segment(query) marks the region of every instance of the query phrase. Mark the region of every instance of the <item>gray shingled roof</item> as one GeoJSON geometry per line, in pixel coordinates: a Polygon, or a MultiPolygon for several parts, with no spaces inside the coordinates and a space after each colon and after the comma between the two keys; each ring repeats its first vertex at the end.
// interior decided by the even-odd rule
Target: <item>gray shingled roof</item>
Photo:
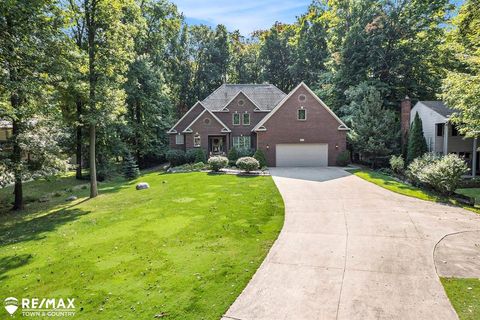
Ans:
{"type": "Polygon", "coordinates": [[[241,91],[247,96],[262,110],[271,110],[287,95],[272,84],[223,84],[205,99],[201,102],[205,107],[212,111],[216,111],[220,110],[235,96],[241,91]]]}
{"type": "Polygon", "coordinates": [[[445,117],[449,117],[453,112],[454,114],[454,110],[448,107],[441,101],[418,101],[420,102],[429,108],[433,110],[441,115],[445,117]]]}

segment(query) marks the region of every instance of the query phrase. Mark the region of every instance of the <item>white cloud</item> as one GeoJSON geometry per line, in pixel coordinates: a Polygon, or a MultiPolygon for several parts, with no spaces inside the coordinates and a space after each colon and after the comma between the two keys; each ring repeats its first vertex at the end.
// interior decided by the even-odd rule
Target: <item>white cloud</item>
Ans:
{"type": "Polygon", "coordinates": [[[200,1],[190,0],[174,0],[181,12],[188,18],[192,18],[198,20],[209,21],[213,24],[225,24],[230,31],[238,29],[245,35],[259,29],[267,29],[276,21],[290,23],[295,21],[295,17],[303,13],[311,2],[310,0],[287,0],[281,1],[269,0],[257,1],[253,0],[233,1],[209,0],[200,1]]]}

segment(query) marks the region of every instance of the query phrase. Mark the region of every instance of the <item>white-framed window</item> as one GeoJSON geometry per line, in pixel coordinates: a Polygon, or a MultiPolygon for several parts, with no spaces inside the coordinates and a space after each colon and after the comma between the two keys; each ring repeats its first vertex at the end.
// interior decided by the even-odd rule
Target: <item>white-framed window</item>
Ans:
{"type": "Polygon", "coordinates": [[[194,147],[200,147],[201,145],[201,139],[200,134],[196,133],[193,138],[193,143],[194,147]]]}
{"type": "Polygon", "coordinates": [[[240,125],[240,114],[236,113],[235,112],[232,116],[232,121],[233,125],[240,125]]]}
{"type": "Polygon", "coordinates": [[[242,121],[243,125],[250,125],[250,114],[248,113],[244,113],[242,116],[242,121]]]}
{"type": "Polygon", "coordinates": [[[239,149],[250,149],[251,147],[251,137],[249,136],[234,136],[233,139],[233,147],[238,150],[239,149]]]}
{"type": "Polygon", "coordinates": [[[174,137],[176,137],[175,140],[177,145],[183,145],[184,143],[184,135],[182,134],[178,134],[174,137]]]}
{"type": "Polygon", "coordinates": [[[301,108],[297,110],[297,120],[304,121],[307,119],[307,110],[302,107],[301,108]]]}

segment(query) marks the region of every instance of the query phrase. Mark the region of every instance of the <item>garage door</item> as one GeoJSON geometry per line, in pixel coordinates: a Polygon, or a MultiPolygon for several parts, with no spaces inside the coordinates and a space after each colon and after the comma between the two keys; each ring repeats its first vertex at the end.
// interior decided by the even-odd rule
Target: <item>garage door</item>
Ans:
{"type": "Polygon", "coordinates": [[[328,166],[328,144],[276,144],[276,166],[281,167],[289,167],[322,166],[328,166]]]}

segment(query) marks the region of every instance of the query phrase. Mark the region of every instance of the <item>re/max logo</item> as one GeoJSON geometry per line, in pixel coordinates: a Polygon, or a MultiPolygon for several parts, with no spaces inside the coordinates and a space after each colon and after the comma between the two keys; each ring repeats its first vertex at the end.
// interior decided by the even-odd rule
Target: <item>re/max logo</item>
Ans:
{"type": "Polygon", "coordinates": [[[21,303],[22,309],[75,309],[74,302],[75,298],[67,298],[66,301],[64,299],[46,298],[38,299],[40,298],[22,298],[21,303]]]}

